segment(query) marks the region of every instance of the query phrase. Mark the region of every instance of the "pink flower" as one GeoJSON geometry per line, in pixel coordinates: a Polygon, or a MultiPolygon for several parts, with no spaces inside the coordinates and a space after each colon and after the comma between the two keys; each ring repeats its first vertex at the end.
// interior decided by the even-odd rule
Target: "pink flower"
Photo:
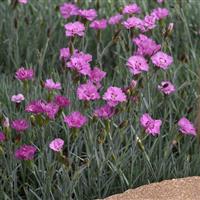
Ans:
{"type": "Polygon", "coordinates": [[[56,152],[60,152],[62,149],[64,145],[64,140],[60,139],[61,138],[58,138],[54,139],[54,140],[50,142],[49,147],[51,149],[56,152]]]}
{"type": "Polygon", "coordinates": [[[78,15],[78,7],[75,5],[71,3],[65,3],[61,5],[60,8],[60,12],[63,18],[66,19],[70,17],[70,16],[74,16],[78,15]]]}
{"type": "Polygon", "coordinates": [[[118,14],[115,15],[110,17],[108,21],[108,22],[110,25],[114,25],[120,23],[120,22],[123,18],[123,15],[122,15],[118,13],[118,14]]]}
{"type": "Polygon", "coordinates": [[[43,113],[44,111],[43,107],[45,106],[45,102],[41,100],[36,100],[31,102],[26,106],[25,111],[28,112],[32,113],[37,114],[43,113]]]}
{"type": "Polygon", "coordinates": [[[91,28],[98,30],[100,29],[101,30],[105,29],[107,26],[107,20],[105,19],[100,19],[102,20],[97,20],[93,21],[90,25],[90,29],[91,28]]]}
{"type": "Polygon", "coordinates": [[[76,22],[65,24],[65,33],[67,37],[73,37],[77,35],[78,36],[82,36],[80,37],[84,36],[85,27],[84,24],[80,23],[82,22],[77,21],[76,22]]]}
{"type": "Polygon", "coordinates": [[[133,39],[133,43],[138,47],[136,54],[146,56],[151,56],[157,52],[161,49],[161,45],[156,44],[156,42],[150,38],[149,38],[146,36],[142,34],[139,34],[139,36],[137,38],[133,39]]]}
{"type": "Polygon", "coordinates": [[[191,135],[195,136],[196,134],[196,130],[194,126],[187,118],[183,117],[178,121],[179,130],[180,132],[186,135],[191,135]]]}
{"type": "Polygon", "coordinates": [[[156,66],[165,70],[169,68],[168,67],[173,63],[173,58],[165,53],[161,51],[158,52],[154,55],[151,57],[151,59],[154,65],[156,65],[156,66]]]}
{"type": "Polygon", "coordinates": [[[141,12],[141,8],[135,3],[127,5],[123,8],[123,9],[122,13],[123,11],[123,14],[133,14],[140,13],[141,12]]]}
{"type": "Polygon", "coordinates": [[[18,3],[23,4],[27,4],[28,2],[28,0],[18,0],[18,3]]]}
{"type": "Polygon", "coordinates": [[[136,56],[131,56],[128,60],[126,64],[129,68],[130,72],[135,75],[142,73],[144,71],[148,71],[149,69],[148,63],[147,62],[144,57],[135,55],[136,56]]]}
{"type": "Polygon", "coordinates": [[[34,73],[33,69],[26,69],[23,67],[22,67],[18,69],[15,75],[15,77],[19,80],[24,81],[25,80],[29,80],[33,79],[34,75],[34,73]]]}
{"type": "Polygon", "coordinates": [[[163,3],[165,1],[163,0],[157,0],[158,3],[163,3]]]}
{"type": "Polygon", "coordinates": [[[69,99],[63,96],[57,95],[56,97],[55,95],[54,102],[60,107],[58,108],[63,108],[67,106],[69,106],[70,102],[69,99]]]}
{"type": "Polygon", "coordinates": [[[86,54],[82,52],[78,52],[80,53],[76,53],[69,59],[71,60],[67,63],[67,67],[77,71],[79,73],[85,75],[89,75],[91,70],[89,62],[93,61],[92,60],[92,56],[90,54],[86,54]]]}
{"type": "Polygon", "coordinates": [[[155,136],[160,134],[160,126],[162,125],[162,121],[160,120],[155,119],[151,118],[151,116],[147,113],[145,113],[145,115],[144,113],[140,119],[140,123],[141,125],[145,130],[145,131],[147,134],[155,136]]]}
{"type": "Polygon", "coordinates": [[[23,102],[22,101],[26,98],[24,98],[23,94],[16,94],[18,95],[14,95],[11,97],[11,101],[17,103],[23,102]]]}
{"type": "Polygon", "coordinates": [[[73,112],[69,115],[64,117],[64,121],[70,129],[71,128],[80,128],[84,125],[85,125],[88,120],[87,117],[83,116],[80,112],[73,112]]]}
{"type": "Polygon", "coordinates": [[[145,31],[151,30],[155,28],[156,26],[156,17],[152,15],[149,15],[145,16],[145,17],[143,21],[145,29],[145,31]]]}
{"type": "Polygon", "coordinates": [[[64,48],[60,49],[60,54],[59,59],[62,60],[66,61],[66,60],[70,58],[70,52],[69,48],[64,48]]]}
{"type": "Polygon", "coordinates": [[[31,160],[33,159],[35,154],[37,150],[33,145],[25,145],[27,144],[23,145],[15,151],[15,156],[17,159],[24,160],[31,160]]]}
{"type": "Polygon", "coordinates": [[[3,132],[0,132],[0,142],[6,141],[5,140],[6,138],[3,132]]]}
{"type": "Polygon", "coordinates": [[[96,87],[91,83],[85,83],[87,84],[82,84],[78,87],[77,91],[77,95],[80,101],[81,100],[89,101],[92,100],[96,100],[100,98],[100,96],[98,92],[96,87]]]}
{"type": "Polygon", "coordinates": [[[49,90],[60,90],[61,88],[61,84],[59,82],[55,82],[51,79],[47,79],[45,82],[45,83],[44,87],[49,90]]]}
{"type": "Polygon", "coordinates": [[[94,67],[93,71],[92,69],[89,75],[90,81],[94,83],[98,83],[106,76],[106,72],[103,71],[97,67],[94,67]]]}
{"type": "Polygon", "coordinates": [[[2,126],[5,128],[9,128],[10,127],[10,123],[9,118],[5,117],[5,118],[2,123],[2,126]]]}
{"type": "Polygon", "coordinates": [[[29,128],[29,125],[27,120],[23,119],[18,119],[13,121],[12,120],[11,127],[17,131],[17,132],[21,132],[24,131],[29,128]]]}
{"type": "Polygon", "coordinates": [[[157,8],[153,10],[150,15],[154,16],[156,19],[157,20],[159,20],[163,19],[169,15],[169,10],[165,8],[157,8]]]}
{"type": "Polygon", "coordinates": [[[114,113],[114,108],[108,105],[108,104],[104,104],[106,105],[100,107],[96,109],[95,108],[94,115],[95,116],[99,118],[106,119],[112,118],[111,117],[114,115],[115,111],[114,113]]]}
{"type": "Polygon", "coordinates": [[[96,10],[94,9],[89,9],[87,10],[79,10],[79,12],[78,12],[81,17],[85,18],[90,21],[93,21],[97,16],[96,10]]]}
{"type": "Polygon", "coordinates": [[[163,83],[162,81],[160,85],[158,85],[158,89],[165,94],[168,95],[175,92],[175,90],[176,90],[174,85],[169,81],[163,81],[163,83]]]}
{"type": "Polygon", "coordinates": [[[126,96],[124,92],[123,92],[121,88],[110,86],[104,94],[103,97],[104,100],[106,100],[108,105],[112,107],[114,107],[119,104],[119,103],[127,101],[126,100],[126,96]]]}
{"type": "Polygon", "coordinates": [[[136,28],[142,31],[145,31],[144,23],[143,20],[142,20],[139,18],[133,16],[133,17],[128,18],[126,21],[122,22],[122,23],[126,29],[136,28]]]}
{"type": "Polygon", "coordinates": [[[43,113],[45,113],[48,117],[50,119],[55,119],[55,117],[59,110],[59,106],[55,103],[53,102],[49,102],[51,103],[45,103],[47,104],[43,105],[43,113]]]}

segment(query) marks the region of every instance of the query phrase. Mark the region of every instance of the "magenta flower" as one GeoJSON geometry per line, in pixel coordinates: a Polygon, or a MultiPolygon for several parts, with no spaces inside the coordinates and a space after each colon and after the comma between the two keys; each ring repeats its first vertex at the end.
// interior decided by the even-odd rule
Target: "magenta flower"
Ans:
{"type": "Polygon", "coordinates": [[[34,73],[33,69],[26,69],[23,67],[22,67],[18,69],[15,75],[15,77],[19,80],[24,81],[25,80],[29,80],[33,79],[34,75],[34,73]]]}
{"type": "Polygon", "coordinates": [[[106,100],[108,105],[112,107],[114,107],[118,105],[119,103],[127,101],[126,100],[126,96],[124,92],[123,92],[121,88],[110,86],[104,94],[103,97],[104,100],[106,100]]]}
{"type": "Polygon", "coordinates": [[[95,108],[94,115],[95,116],[99,118],[106,119],[112,118],[111,117],[114,115],[115,111],[114,113],[114,108],[110,106],[107,104],[106,104],[102,106],[96,109],[95,108]]]}
{"type": "Polygon", "coordinates": [[[110,17],[108,21],[108,24],[113,25],[120,23],[123,18],[123,15],[122,15],[118,13],[118,14],[115,15],[110,17]]]}
{"type": "Polygon", "coordinates": [[[6,138],[3,132],[0,132],[0,142],[6,141],[5,140],[6,138]]]}
{"type": "Polygon", "coordinates": [[[66,61],[66,60],[70,58],[70,52],[69,48],[61,48],[60,50],[60,54],[59,59],[62,60],[66,61]]]}
{"type": "Polygon", "coordinates": [[[67,106],[69,106],[70,102],[69,99],[63,96],[57,95],[56,97],[55,95],[54,102],[60,107],[58,108],[63,108],[67,106]]]}
{"type": "Polygon", "coordinates": [[[123,8],[123,9],[122,13],[125,14],[133,14],[140,13],[141,12],[141,8],[135,3],[127,5],[123,8]]]}
{"type": "Polygon", "coordinates": [[[168,67],[173,63],[173,58],[165,53],[161,51],[158,52],[154,55],[151,57],[151,59],[154,65],[156,65],[156,66],[165,70],[169,68],[168,67]]]}
{"type": "Polygon", "coordinates": [[[64,145],[64,140],[60,139],[61,138],[58,138],[54,139],[54,140],[50,142],[49,147],[51,149],[56,152],[60,152],[62,149],[64,145]]]}
{"type": "Polygon", "coordinates": [[[70,129],[71,128],[80,128],[87,123],[88,120],[87,117],[86,117],[79,112],[73,112],[67,116],[64,117],[64,121],[70,129]]]}
{"type": "Polygon", "coordinates": [[[195,136],[196,134],[196,130],[194,126],[187,118],[183,117],[178,121],[179,130],[180,132],[186,135],[191,135],[195,136]]]}
{"type": "Polygon", "coordinates": [[[70,16],[74,16],[78,15],[78,7],[75,5],[71,3],[65,3],[61,5],[60,8],[60,12],[63,18],[66,19],[70,17],[70,16]]]}
{"type": "Polygon", "coordinates": [[[79,100],[86,100],[84,101],[96,100],[100,98],[100,96],[98,92],[96,87],[91,83],[85,83],[87,84],[82,84],[78,87],[77,91],[77,95],[79,100]]]}
{"type": "Polygon", "coordinates": [[[98,30],[102,30],[106,28],[107,26],[107,20],[105,19],[100,19],[102,20],[97,20],[93,21],[90,25],[90,29],[91,28],[98,30]]]}
{"type": "Polygon", "coordinates": [[[35,154],[37,150],[33,145],[25,145],[27,144],[23,145],[15,151],[15,156],[17,159],[24,160],[31,160],[33,159],[35,154]]]}
{"type": "Polygon", "coordinates": [[[133,17],[128,18],[126,21],[122,22],[122,23],[126,29],[136,28],[142,31],[145,31],[144,22],[142,19],[138,18],[133,16],[133,17]]]}
{"type": "Polygon", "coordinates": [[[17,132],[21,132],[27,130],[29,128],[29,124],[27,120],[23,119],[19,119],[12,121],[11,126],[11,127],[17,131],[17,132]]]}
{"type": "Polygon", "coordinates": [[[96,10],[94,9],[89,9],[87,10],[79,10],[78,12],[80,16],[90,21],[93,21],[97,16],[96,10]]]}
{"type": "Polygon", "coordinates": [[[174,93],[175,91],[176,90],[174,85],[169,81],[163,81],[163,83],[162,81],[160,85],[158,85],[158,89],[162,92],[167,95],[174,93]]]}
{"type": "Polygon", "coordinates": [[[156,44],[156,42],[150,38],[149,38],[146,36],[142,34],[138,34],[140,35],[138,37],[133,39],[133,43],[138,47],[136,54],[139,55],[147,56],[151,56],[157,52],[161,49],[161,45],[156,44]]]}
{"type": "Polygon", "coordinates": [[[43,109],[45,106],[45,102],[41,100],[36,100],[31,102],[26,106],[25,111],[28,112],[35,114],[39,114],[44,112],[44,109],[43,109]]]}
{"type": "Polygon", "coordinates": [[[136,56],[131,56],[128,60],[126,64],[128,67],[131,73],[135,75],[142,73],[144,71],[148,71],[149,69],[148,63],[147,62],[144,57],[135,55],[136,56]]]}
{"type": "Polygon", "coordinates": [[[47,104],[43,105],[43,113],[45,113],[48,117],[50,119],[55,119],[55,117],[59,110],[59,106],[55,103],[53,102],[49,102],[51,103],[45,103],[47,104]]]}
{"type": "Polygon", "coordinates": [[[94,83],[98,83],[106,76],[106,72],[103,71],[97,67],[94,67],[93,71],[92,69],[89,75],[90,81],[94,83]]]}
{"type": "Polygon", "coordinates": [[[23,102],[22,101],[26,98],[24,98],[23,94],[16,94],[18,95],[14,95],[11,97],[11,101],[17,103],[23,102]]]}
{"type": "Polygon", "coordinates": [[[159,20],[163,19],[169,15],[169,10],[165,8],[157,8],[153,10],[150,15],[154,16],[156,19],[157,20],[159,20]]]}
{"type": "Polygon", "coordinates": [[[145,29],[145,31],[151,30],[155,28],[156,26],[156,17],[152,15],[149,15],[145,16],[145,17],[143,21],[145,29]]]}
{"type": "Polygon", "coordinates": [[[80,37],[84,36],[85,32],[85,28],[84,24],[80,23],[82,22],[77,21],[76,22],[65,24],[65,33],[67,37],[69,37],[80,36],[80,37]]]}
{"type": "Polygon", "coordinates": [[[59,82],[55,82],[51,79],[47,79],[45,82],[44,87],[49,90],[60,90],[61,88],[61,84],[59,82]]]}
{"type": "Polygon", "coordinates": [[[140,123],[141,125],[145,130],[145,131],[147,134],[155,136],[160,134],[160,128],[162,124],[162,121],[160,120],[155,119],[151,118],[151,116],[147,113],[145,113],[145,115],[144,113],[140,119],[140,123]]]}
{"type": "Polygon", "coordinates": [[[18,3],[23,4],[27,4],[28,2],[28,0],[18,0],[18,3]]]}

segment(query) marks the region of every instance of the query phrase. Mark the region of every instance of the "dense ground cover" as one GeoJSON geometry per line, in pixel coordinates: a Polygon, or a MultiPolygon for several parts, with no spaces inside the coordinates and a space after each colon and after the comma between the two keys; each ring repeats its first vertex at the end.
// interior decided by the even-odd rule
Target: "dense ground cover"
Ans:
{"type": "Polygon", "coordinates": [[[160,7],[169,9],[169,15],[161,19],[147,18],[145,25],[133,18],[131,22],[126,20],[133,15],[124,12],[124,18],[116,25],[108,25],[104,30],[97,30],[97,24],[90,28],[92,21],[79,16],[67,16],[70,12],[61,15],[59,6],[68,1],[56,0],[31,0],[26,4],[15,4],[15,1],[1,0],[0,5],[0,112],[1,118],[0,133],[0,199],[92,199],[104,197],[134,187],[147,183],[177,177],[183,177],[193,175],[200,175],[199,164],[199,141],[196,135],[197,122],[195,124],[198,97],[199,40],[199,18],[200,2],[193,0],[167,0],[160,4],[152,0],[125,1],[117,0],[70,1],[82,9],[94,8],[98,13],[97,19],[108,18],[118,13],[122,13],[124,6],[130,3],[137,3],[142,12],[136,9],[134,16],[143,19],[147,15],[154,13],[153,9],[160,7]],[[72,120],[69,116],[74,111],[80,112],[83,116],[72,120]],[[156,41],[157,45],[153,42],[146,39],[143,47],[140,33],[156,41]],[[68,23],[80,21],[79,27],[72,31],[68,23]],[[94,113],[95,109],[106,104],[106,109],[94,113]],[[93,70],[96,65],[99,71],[91,75],[90,66],[93,70]],[[167,54],[157,59],[159,50],[167,54]],[[161,81],[170,81],[174,87],[166,84],[162,85],[161,81]],[[23,94],[24,100],[21,96],[10,98],[19,93],[23,94]],[[25,144],[28,145],[23,152],[20,148],[25,144]],[[61,138],[56,144],[51,142],[57,138],[61,138]],[[58,95],[66,96],[67,100],[60,97],[54,98],[58,95]],[[19,70],[22,66],[26,69],[32,69],[27,72],[23,69],[19,70]],[[77,32],[80,36],[69,37],[77,32]],[[114,89],[107,90],[111,86],[119,87],[114,89]],[[60,57],[60,49],[70,47],[62,51],[60,57]],[[22,118],[27,121],[14,121],[22,118]],[[78,128],[73,128],[75,121],[78,128]],[[83,52],[78,54],[75,49],[83,52]],[[88,85],[82,85],[89,81],[88,85]],[[183,118],[187,118],[192,124],[183,118]],[[86,30],[82,27],[83,23],[86,30]]]}

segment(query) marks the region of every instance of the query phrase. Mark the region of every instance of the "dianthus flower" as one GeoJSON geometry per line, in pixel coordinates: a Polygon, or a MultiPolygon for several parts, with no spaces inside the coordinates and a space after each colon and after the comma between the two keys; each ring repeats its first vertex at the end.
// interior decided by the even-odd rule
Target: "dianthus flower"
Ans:
{"type": "Polygon", "coordinates": [[[15,156],[17,159],[24,160],[31,160],[33,159],[35,154],[37,150],[33,145],[25,145],[27,144],[23,145],[15,151],[15,156]]]}
{"type": "Polygon", "coordinates": [[[3,132],[0,132],[0,142],[6,141],[5,140],[6,138],[3,132]]]}
{"type": "Polygon", "coordinates": [[[165,94],[168,95],[175,92],[175,90],[176,90],[174,85],[169,81],[163,81],[163,83],[162,81],[160,85],[158,85],[158,89],[165,94]]]}
{"type": "Polygon", "coordinates": [[[178,121],[179,130],[180,132],[186,135],[191,135],[195,136],[196,134],[196,130],[194,126],[187,118],[183,117],[178,121]]]}
{"type": "Polygon", "coordinates": [[[18,0],[18,3],[23,4],[27,4],[28,2],[28,0],[18,0]]]}
{"type": "Polygon", "coordinates": [[[57,95],[56,97],[55,95],[54,102],[60,107],[58,108],[63,108],[67,106],[69,106],[70,102],[69,99],[64,96],[57,95]]]}
{"type": "Polygon", "coordinates": [[[123,18],[123,15],[122,15],[118,13],[118,14],[115,15],[110,17],[108,21],[108,24],[113,25],[120,23],[120,22],[123,18]]]}
{"type": "Polygon", "coordinates": [[[157,20],[159,20],[163,19],[169,15],[169,10],[165,8],[157,8],[153,10],[150,15],[154,16],[156,19],[157,20]]]}
{"type": "Polygon", "coordinates": [[[100,29],[101,30],[105,29],[107,26],[107,20],[105,19],[100,19],[102,20],[97,20],[93,21],[90,25],[90,29],[91,28],[98,30],[100,29]]]}
{"type": "Polygon", "coordinates": [[[88,120],[87,117],[86,117],[79,112],[73,112],[67,116],[64,117],[64,121],[70,129],[71,128],[80,128],[87,123],[88,120]]]}
{"type": "Polygon", "coordinates": [[[15,77],[19,80],[24,81],[25,80],[29,80],[33,79],[34,75],[34,73],[33,69],[26,69],[23,67],[22,67],[18,69],[15,75],[15,77]]]}
{"type": "Polygon", "coordinates": [[[62,60],[66,61],[66,60],[70,58],[70,52],[69,48],[61,48],[60,50],[60,54],[59,59],[62,60]]]}
{"type": "Polygon", "coordinates": [[[11,101],[17,103],[23,102],[22,101],[26,98],[24,98],[23,94],[16,94],[18,95],[14,95],[11,97],[11,101]]]}
{"type": "Polygon", "coordinates": [[[165,1],[163,0],[157,0],[158,3],[163,3],[165,1]]]}
{"type": "Polygon", "coordinates": [[[51,149],[56,152],[60,152],[62,149],[64,145],[64,140],[60,139],[61,138],[58,138],[54,139],[54,140],[50,142],[49,147],[51,149]]]}
{"type": "Polygon", "coordinates": [[[151,59],[154,65],[156,65],[156,66],[165,70],[169,68],[168,67],[173,63],[173,58],[165,53],[161,51],[158,52],[151,57],[151,59]]]}
{"type": "Polygon", "coordinates": [[[133,39],[133,43],[138,47],[136,54],[139,55],[147,56],[151,56],[157,52],[161,49],[161,45],[156,44],[156,42],[150,38],[149,38],[145,35],[141,34],[140,33],[138,37],[133,39]]]}
{"type": "Polygon", "coordinates": [[[160,120],[154,119],[147,113],[145,113],[145,115],[144,113],[140,119],[140,123],[145,130],[145,131],[147,134],[155,136],[155,135],[159,135],[160,133],[160,128],[162,124],[162,121],[159,119],[160,120]]]}
{"type": "Polygon", "coordinates": [[[141,12],[141,8],[135,3],[131,4],[129,4],[124,7],[122,13],[125,14],[133,14],[140,13],[141,12]]]}
{"type": "Polygon", "coordinates": [[[48,117],[50,119],[55,119],[55,117],[59,110],[59,106],[55,103],[53,102],[49,102],[51,103],[45,103],[47,104],[43,105],[43,113],[45,113],[48,117]]]}
{"type": "Polygon", "coordinates": [[[80,37],[84,36],[85,31],[85,27],[84,24],[83,24],[80,22],[76,21],[76,22],[65,24],[65,33],[67,37],[82,36],[80,37]]]}
{"type": "Polygon", "coordinates": [[[89,75],[89,77],[90,81],[94,83],[98,83],[106,76],[106,72],[103,71],[97,67],[94,67],[93,71],[92,69],[89,75]]]}
{"type": "Polygon", "coordinates": [[[104,105],[98,108],[96,108],[94,112],[94,116],[99,117],[97,118],[108,119],[110,118],[114,115],[115,111],[114,113],[114,108],[110,106],[107,104],[104,105]]]}
{"type": "Polygon", "coordinates": [[[149,15],[145,16],[145,17],[143,21],[145,30],[146,31],[151,30],[155,28],[156,26],[156,17],[152,15],[149,15]]]}
{"type": "Polygon", "coordinates": [[[71,16],[75,16],[78,15],[78,7],[75,5],[71,3],[65,3],[61,5],[60,8],[60,12],[63,18],[67,19],[68,18],[71,16]]]}
{"type": "Polygon", "coordinates": [[[128,60],[126,64],[128,67],[131,73],[135,75],[142,73],[144,71],[148,71],[149,69],[148,63],[147,62],[144,57],[143,57],[139,55],[134,55],[136,56],[131,56],[128,60]]]}
{"type": "Polygon", "coordinates": [[[21,132],[24,131],[29,128],[29,124],[27,120],[23,119],[18,119],[13,121],[12,120],[11,127],[17,131],[17,132],[21,132]]]}
{"type": "Polygon", "coordinates": [[[31,102],[26,106],[25,111],[28,112],[35,114],[40,114],[44,112],[44,111],[43,107],[45,106],[45,102],[41,100],[36,100],[31,102]]]}
{"type": "Polygon", "coordinates": [[[121,88],[110,86],[112,87],[109,87],[105,93],[104,92],[103,99],[106,100],[108,105],[112,107],[114,107],[118,105],[119,103],[127,101],[126,100],[126,96],[124,92],[123,92],[121,88]]]}
{"type": "Polygon", "coordinates": [[[133,17],[128,18],[126,21],[122,22],[122,23],[126,29],[136,28],[142,31],[145,31],[144,23],[142,19],[138,18],[133,16],[133,17]]]}
{"type": "Polygon", "coordinates": [[[97,16],[96,10],[94,9],[89,9],[87,10],[79,10],[78,12],[80,16],[90,21],[93,21],[97,16]]]}
{"type": "Polygon", "coordinates": [[[47,79],[45,82],[44,87],[49,90],[60,90],[61,88],[61,84],[59,82],[55,82],[51,79],[47,79]]]}
{"type": "Polygon", "coordinates": [[[81,100],[89,101],[92,100],[96,100],[100,98],[100,96],[98,92],[96,87],[91,83],[85,83],[87,84],[82,84],[78,87],[77,91],[77,95],[80,101],[81,100]]]}

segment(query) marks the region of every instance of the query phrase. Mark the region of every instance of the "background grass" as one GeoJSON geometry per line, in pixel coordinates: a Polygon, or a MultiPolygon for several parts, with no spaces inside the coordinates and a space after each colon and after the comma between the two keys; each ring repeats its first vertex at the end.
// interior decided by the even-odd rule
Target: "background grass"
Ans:
{"type": "MultiPolygon", "coordinates": [[[[131,105],[130,113],[124,112],[112,119],[110,134],[103,144],[99,143],[105,124],[100,120],[95,123],[91,122],[81,130],[77,139],[73,142],[70,132],[63,123],[63,117],[61,116],[44,127],[32,127],[22,136],[22,143],[32,143],[38,147],[38,152],[33,164],[29,166],[25,163],[18,161],[14,158],[13,153],[17,146],[11,139],[1,144],[0,167],[0,199],[75,199],[86,200],[104,197],[137,186],[165,179],[196,175],[200,175],[199,143],[198,138],[187,137],[181,138],[176,147],[172,146],[172,141],[178,138],[177,120],[184,115],[188,117],[191,121],[195,121],[197,107],[199,78],[198,73],[200,47],[199,34],[200,2],[193,0],[166,0],[165,6],[170,10],[170,16],[166,19],[164,24],[156,28],[150,36],[162,45],[163,50],[173,55],[174,63],[167,72],[151,70],[148,74],[143,75],[144,88],[140,90],[140,103],[131,105]],[[139,125],[138,119],[141,114],[148,111],[155,118],[161,118],[163,122],[161,133],[157,138],[144,135],[139,125]],[[49,142],[56,137],[62,137],[65,141],[65,147],[64,152],[70,162],[70,167],[65,167],[57,161],[55,153],[48,148],[49,142]],[[157,90],[157,86],[165,77],[170,80],[177,86],[177,92],[172,96],[165,98],[157,90]],[[163,38],[162,33],[169,22],[174,22],[174,29],[172,35],[167,41],[163,38]],[[127,120],[127,126],[122,129],[118,126],[127,120]],[[144,146],[144,152],[139,147],[138,137],[144,146]]],[[[70,98],[73,104],[65,110],[65,114],[78,109],[91,117],[91,110],[85,111],[83,105],[76,98],[76,86],[72,82],[70,73],[62,72],[59,57],[59,49],[68,46],[68,40],[65,36],[63,25],[68,22],[62,19],[57,6],[64,1],[60,0],[31,0],[27,6],[18,6],[13,10],[9,0],[1,0],[0,5],[0,108],[1,114],[5,114],[9,119],[26,118],[31,117],[24,111],[24,104],[18,111],[10,100],[11,95],[19,92],[23,92],[23,88],[18,81],[14,79],[14,72],[21,66],[31,67],[36,70],[36,78],[31,86],[30,91],[26,96],[25,104],[34,99],[45,98],[46,92],[40,85],[41,81],[50,78],[61,82],[63,87],[62,93],[70,98]]],[[[110,84],[122,87],[127,86],[132,78],[125,66],[126,60],[133,52],[135,47],[131,44],[129,32],[122,29],[118,43],[113,44],[111,35],[115,30],[111,26],[103,32],[101,44],[96,43],[94,32],[90,30],[87,33],[87,37],[82,40],[77,39],[75,47],[93,55],[92,66],[98,65],[109,74],[103,83],[104,87],[102,94],[110,84]]],[[[120,10],[129,1],[121,0],[88,0],[79,2],[81,7],[88,8],[96,8],[100,17],[108,17],[120,10]]],[[[158,5],[154,0],[137,0],[145,15],[158,5]]],[[[94,103],[91,107],[102,104],[94,103]]],[[[15,131],[10,134],[15,138],[15,131]]]]}

